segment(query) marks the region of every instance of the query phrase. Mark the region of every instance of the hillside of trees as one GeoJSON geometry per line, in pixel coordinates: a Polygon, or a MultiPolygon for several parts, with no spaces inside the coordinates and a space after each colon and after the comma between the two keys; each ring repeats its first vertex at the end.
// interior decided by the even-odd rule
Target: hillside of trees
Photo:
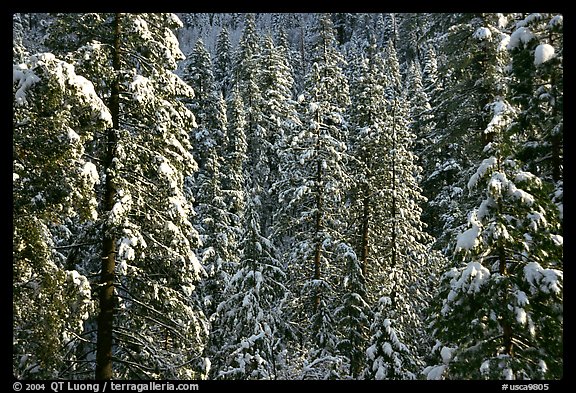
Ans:
{"type": "Polygon", "coordinates": [[[329,13],[57,14],[13,13],[13,374],[17,379],[330,380],[555,380],[563,378],[563,16],[555,13],[329,13]]]}

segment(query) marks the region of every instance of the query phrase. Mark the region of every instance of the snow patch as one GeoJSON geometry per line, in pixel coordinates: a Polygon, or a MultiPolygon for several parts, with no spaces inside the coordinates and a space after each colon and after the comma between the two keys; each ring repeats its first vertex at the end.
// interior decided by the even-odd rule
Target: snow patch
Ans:
{"type": "Polygon", "coordinates": [[[488,105],[493,112],[493,116],[491,120],[484,131],[485,135],[486,134],[494,133],[506,126],[506,124],[509,119],[508,113],[509,115],[512,111],[512,108],[505,102],[501,100],[498,100],[488,105]]]}
{"type": "Polygon", "coordinates": [[[517,300],[517,304],[522,307],[528,305],[529,303],[528,297],[527,296],[525,292],[519,290],[516,295],[517,300]]]}
{"type": "Polygon", "coordinates": [[[17,90],[15,94],[16,104],[21,106],[27,104],[26,93],[29,88],[36,83],[40,81],[40,78],[31,70],[29,70],[26,64],[22,64],[18,65],[13,65],[13,84],[17,82],[17,90]]]}
{"type": "Polygon", "coordinates": [[[489,280],[490,276],[490,271],[483,266],[478,262],[470,262],[464,269],[461,273],[459,279],[451,284],[453,289],[458,289],[466,293],[471,294],[478,293],[483,285],[489,280]]]}
{"type": "Polygon", "coordinates": [[[91,186],[95,185],[100,183],[100,180],[98,172],[96,166],[91,162],[86,162],[82,170],[82,171],[81,175],[86,179],[91,186]]]}
{"type": "Polygon", "coordinates": [[[554,235],[554,234],[550,236],[552,240],[556,246],[563,246],[563,236],[559,235],[554,235]]]}
{"type": "Polygon", "coordinates": [[[531,284],[533,293],[538,290],[545,293],[553,292],[555,294],[559,295],[562,290],[563,272],[555,269],[544,269],[541,265],[536,262],[530,262],[523,268],[526,281],[531,284]]]}
{"type": "Polygon", "coordinates": [[[534,64],[537,66],[541,65],[554,58],[555,56],[555,51],[554,47],[548,44],[541,44],[536,47],[534,54],[534,64]]]}
{"type": "Polygon", "coordinates": [[[452,359],[454,348],[446,347],[447,346],[443,347],[441,351],[440,350],[440,355],[444,364],[449,364],[450,360],[452,359]]]}
{"type": "Polygon", "coordinates": [[[548,24],[548,28],[553,28],[557,26],[562,26],[563,24],[563,16],[561,15],[557,15],[553,17],[548,24]]]}
{"type": "Polygon", "coordinates": [[[439,365],[437,366],[429,366],[424,369],[423,374],[425,375],[427,380],[439,380],[443,379],[443,375],[447,367],[446,365],[439,365]]]}
{"type": "Polygon", "coordinates": [[[487,40],[491,38],[492,35],[491,30],[485,27],[480,27],[482,28],[477,29],[473,35],[473,38],[475,38],[481,41],[483,40],[487,40]]]}
{"type": "Polygon", "coordinates": [[[493,156],[486,159],[484,159],[474,175],[470,179],[467,186],[469,190],[473,189],[476,185],[480,178],[482,178],[486,173],[488,171],[493,168],[497,165],[497,158],[493,156]]]}
{"type": "Polygon", "coordinates": [[[473,227],[465,231],[457,236],[457,242],[455,251],[457,252],[461,250],[470,250],[475,248],[479,243],[479,238],[481,230],[481,224],[477,217],[476,211],[473,211],[470,215],[469,222],[473,227]]]}
{"type": "Polygon", "coordinates": [[[516,319],[520,325],[525,325],[527,321],[527,315],[526,311],[522,308],[519,307],[515,307],[516,319]]]}
{"type": "Polygon", "coordinates": [[[531,40],[535,38],[534,34],[526,27],[520,27],[512,33],[507,47],[508,50],[512,50],[519,47],[520,45],[524,48],[531,40]]]}

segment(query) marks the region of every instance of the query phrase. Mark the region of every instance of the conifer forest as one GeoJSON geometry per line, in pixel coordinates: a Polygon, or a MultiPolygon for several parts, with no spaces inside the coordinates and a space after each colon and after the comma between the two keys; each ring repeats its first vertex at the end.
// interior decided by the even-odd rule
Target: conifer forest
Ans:
{"type": "Polygon", "coordinates": [[[563,374],[563,15],[554,13],[13,13],[13,204],[12,373],[17,379],[135,380],[560,380],[563,374]]]}

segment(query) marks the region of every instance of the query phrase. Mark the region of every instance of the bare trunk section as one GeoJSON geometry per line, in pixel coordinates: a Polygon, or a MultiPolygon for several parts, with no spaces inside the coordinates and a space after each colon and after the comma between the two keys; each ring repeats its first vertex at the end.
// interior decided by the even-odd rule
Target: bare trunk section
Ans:
{"type": "MultiPolygon", "coordinates": [[[[506,355],[513,356],[513,333],[511,325],[509,321],[503,317],[501,324],[503,331],[503,343],[505,350],[504,349],[506,355]]],[[[502,276],[506,276],[508,274],[506,264],[506,257],[504,245],[499,241],[498,248],[499,272],[502,276]]],[[[504,294],[504,300],[507,304],[507,294],[504,294]]]]}
{"type": "MultiPolygon", "coordinates": [[[[116,241],[112,228],[108,225],[104,224],[103,244],[99,300],[100,309],[97,324],[97,345],[95,379],[100,380],[107,380],[113,377],[112,360],[114,309],[115,300],[114,292],[116,241]]],[[[106,172],[104,203],[105,212],[110,212],[114,206],[116,193],[113,176],[109,170],[112,166],[117,142],[117,131],[119,127],[119,81],[117,76],[111,88],[109,108],[112,116],[113,126],[107,133],[107,139],[106,154],[104,162],[104,168],[106,172]]],[[[115,71],[120,71],[120,15],[116,14],[114,22],[114,43],[113,66],[115,71]]]]}
{"type": "MultiPolygon", "coordinates": [[[[323,211],[322,166],[321,159],[318,157],[317,164],[317,173],[316,181],[317,185],[316,200],[316,206],[317,210],[316,214],[315,231],[315,235],[316,241],[314,259],[314,279],[318,281],[321,277],[321,266],[322,244],[322,240],[320,235],[323,225],[322,215],[323,211]]],[[[317,289],[314,296],[314,311],[316,311],[320,303],[320,296],[317,289]]]]}
{"type": "Polygon", "coordinates": [[[366,277],[367,275],[367,271],[369,252],[369,233],[370,211],[370,188],[368,183],[365,183],[363,189],[363,211],[362,218],[361,241],[360,256],[361,268],[363,276],[366,277]]]}
{"type": "MultiPolygon", "coordinates": [[[[502,319],[501,324],[503,331],[503,336],[504,353],[510,356],[514,355],[513,354],[513,332],[511,324],[504,314],[502,319]]],[[[500,238],[497,245],[498,263],[499,271],[500,275],[504,276],[508,276],[505,246],[500,238]]],[[[504,216],[503,211],[502,202],[501,199],[498,203],[498,210],[499,218],[504,216]]],[[[502,297],[503,297],[502,301],[506,304],[508,303],[508,294],[505,292],[502,297]]],[[[498,167],[500,167],[500,159],[498,159],[498,167]]]]}

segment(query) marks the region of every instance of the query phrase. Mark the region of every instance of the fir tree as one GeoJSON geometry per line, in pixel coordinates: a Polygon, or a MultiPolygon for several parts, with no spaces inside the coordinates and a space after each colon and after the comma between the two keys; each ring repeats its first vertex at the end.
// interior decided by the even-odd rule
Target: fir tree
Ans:
{"type": "Polygon", "coordinates": [[[194,213],[184,179],[192,175],[197,168],[188,136],[189,127],[195,124],[194,116],[178,98],[194,96],[191,88],[172,72],[183,57],[172,31],[182,24],[173,14],[68,14],[58,16],[52,25],[47,43],[55,51],[66,54],[74,63],[76,68],[94,83],[97,93],[106,101],[112,116],[113,125],[91,149],[90,153],[98,158],[102,177],[100,225],[95,227],[101,239],[101,247],[92,247],[92,254],[102,257],[83,261],[94,272],[100,271],[98,328],[97,334],[96,379],[157,377],[174,378],[192,378],[198,375],[200,356],[207,331],[205,318],[191,295],[203,271],[194,253],[198,240],[198,235],[190,220],[194,213]]]}
{"type": "Polygon", "coordinates": [[[216,52],[214,64],[214,77],[216,82],[220,87],[223,96],[226,100],[231,91],[232,77],[231,45],[228,31],[226,27],[222,27],[217,39],[216,48],[216,52]]]}
{"type": "Polygon", "coordinates": [[[483,161],[469,181],[469,190],[484,186],[485,200],[469,214],[469,228],[457,237],[456,251],[464,263],[446,272],[440,294],[443,301],[435,323],[437,346],[444,364],[426,369],[428,376],[456,379],[554,379],[563,377],[562,331],[563,327],[562,295],[563,291],[563,237],[558,234],[560,227],[558,215],[549,198],[549,185],[531,173],[523,170],[519,162],[510,158],[510,126],[515,115],[513,108],[504,100],[498,99],[491,105],[493,117],[486,131],[495,134],[495,141],[485,149],[491,155],[483,161]]]}
{"type": "MultiPolygon", "coordinates": [[[[282,304],[286,296],[285,275],[276,254],[273,244],[261,234],[259,226],[260,219],[254,205],[248,202],[246,212],[246,232],[240,244],[242,255],[238,270],[231,277],[225,289],[225,300],[218,305],[216,326],[219,331],[215,332],[223,337],[222,344],[214,358],[214,379],[277,379],[278,367],[283,364],[281,342],[284,322],[282,312],[282,304]]],[[[254,200],[252,195],[247,201],[254,200]]]]}
{"type": "Polygon", "coordinates": [[[101,180],[93,161],[85,156],[85,145],[112,123],[110,112],[95,92],[92,84],[82,76],[77,75],[72,65],[56,58],[47,52],[28,57],[25,63],[13,66],[13,289],[14,336],[13,344],[13,374],[19,378],[62,378],[74,371],[78,347],[86,334],[85,321],[94,316],[95,306],[92,296],[92,287],[86,275],[69,260],[70,250],[78,246],[69,236],[83,223],[98,219],[97,202],[95,190],[101,180]]]}
{"type": "Polygon", "coordinates": [[[261,227],[264,235],[268,235],[272,224],[273,214],[276,207],[278,198],[276,190],[273,186],[278,180],[279,172],[279,151],[285,139],[301,124],[295,108],[295,103],[292,99],[292,86],[293,82],[286,58],[281,56],[282,51],[278,50],[274,44],[271,35],[266,35],[263,43],[258,78],[262,100],[260,129],[264,138],[259,140],[265,157],[262,157],[268,168],[267,176],[261,180],[262,193],[260,197],[262,222],[261,227]]]}
{"type": "Polygon", "coordinates": [[[276,215],[285,217],[277,223],[276,236],[280,241],[288,240],[287,253],[284,258],[288,262],[295,281],[304,280],[304,285],[295,289],[301,298],[294,321],[309,320],[311,334],[305,339],[314,346],[303,372],[309,377],[327,378],[340,375],[341,360],[335,357],[337,340],[334,324],[329,322],[332,318],[330,307],[333,298],[335,285],[341,268],[335,262],[333,254],[337,246],[344,240],[342,232],[341,209],[344,199],[343,190],[346,186],[347,179],[346,162],[346,124],[344,112],[349,102],[347,83],[341,68],[342,58],[336,50],[334,33],[329,16],[322,16],[318,23],[315,39],[315,61],[307,79],[307,88],[301,104],[306,106],[303,115],[303,127],[300,133],[292,136],[288,151],[282,153],[281,172],[287,176],[279,182],[279,196],[282,209],[276,215]]]}
{"type": "Polygon", "coordinates": [[[377,295],[380,299],[374,310],[375,314],[387,312],[379,318],[380,324],[373,324],[371,328],[371,343],[377,347],[368,354],[373,362],[366,371],[371,378],[396,378],[416,373],[415,366],[423,363],[421,358],[427,338],[423,330],[424,311],[430,300],[430,291],[435,283],[435,273],[442,261],[431,249],[432,238],[426,233],[420,216],[422,211],[420,204],[423,200],[416,176],[420,170],[412,151],[415,135],[410,131],[408,110],[398,63],[393,42],[389,41],[384,53],[386,59],[384,96],[386,110],[382,128],[389,131],[383,143],[385,165],[375,167],[376,179],[384,183],[382,188],[376,187],[377,207],[374,212],[376,225],[374,230],[378,235],[378,249],[376,266],[380,267],[374,278],[380,285],[377,295]],[[393,348],[407,358],[400,367],[397,358],[384,348],[383,338],[393,335],[403,341],[403,345],[393,342],[393,348]]]}
{"type": "Polygon", "coordinates": [[[343,243],[338,251],[345,266],[343,284],[341,304],[334,312],[340,333],[340,338],[337,344],[337,347],[341,354],[347,357],[350,369],[348,375],[353,378],[358,378],[361,374],[365,366],[365,350],[368,339],[368,330],[370,325],[369,321],[372,317],[370,307],[366,300],[367,296],[366,283],[357,257],[352,248],[343,243]]]}

